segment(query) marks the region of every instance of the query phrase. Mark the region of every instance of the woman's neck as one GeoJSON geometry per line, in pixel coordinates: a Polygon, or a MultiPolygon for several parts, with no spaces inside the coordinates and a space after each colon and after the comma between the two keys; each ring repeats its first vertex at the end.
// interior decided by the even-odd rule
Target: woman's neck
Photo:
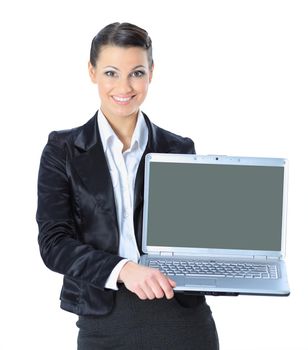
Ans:
{"type": "Polygon", "coordinates": [[[111,116],[105,115],[105,116],[115,133],[123,144],[123,152],[131,147],[131,140],[136,126],[137,120],[138,112],[133,115],[125,117],[121,117],[111,116]]]}

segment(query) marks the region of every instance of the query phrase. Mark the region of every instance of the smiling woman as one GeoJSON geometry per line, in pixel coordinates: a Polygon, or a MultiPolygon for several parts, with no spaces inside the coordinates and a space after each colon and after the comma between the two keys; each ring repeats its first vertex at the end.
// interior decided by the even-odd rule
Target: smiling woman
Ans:
{"type": "Polygon", "coordinates": [[[138,265],[141,250],[144,162],[146,153],[195,153],[193,141],[157,127],[139,108],[146,97],[153,72],[153,64],[151,40],[146,31],[129,23],[113,23],[100,31],[93,39],[88,67],[91,80],[97,85],[101,102],[99,110],[85,125],[69,130],[51,133],[42,155],[38,183],[38,199],[37,220],[39,227],[39,242],[42,258],[49,268],[64,275],[60,307],[79,316],[77,324],[79,328],[78,350],[119,349],[198,349],[217,350],[219,346],[215,324],[209,307],[203,296],[174,295],[175,282],[158,270],[138,265]]]}
{"type": "Polygon", "coordinates": [[[115,131],[117,135],[122,141],[124,145],[124,150],[128,149],[131,141],[129,135],[132,135],[135,127],[137,114],[140,106],[146,97],[149,85],[151,81],[154,67],[152,55],[152,42],[146,31],[134,25],[126,23],[115,23],[107,26],[98,33],[94,38],[92,42],[90,54],[90,61],[88,65],[89,72],[92,82],[97,84],[101,103],[101,110],[115,131]]]}
{"type": "MultiPolygon", "coordinates": [[[[89,73],[92,81],[98,85],[98,89],[101,102],[101,110],[108,121],[119,134],[121,125],[125,123],[125,130],[126,136],[131,135],[135,127],[136,117],[140,106],[146,97],[149,85],[151,81],[153,72],[153,65],[149,67],[149,63],[146,52],[143,48],[135,47],[124,48],[116,46],[108,45],[102,46],[94,66],[90,61],[89,66],[89,73]]],[[[124,137],[125,145],[125,149],[129,147],[130,140],[126,140],[125,135],[118,134],[119,138],[124,137]]]]}

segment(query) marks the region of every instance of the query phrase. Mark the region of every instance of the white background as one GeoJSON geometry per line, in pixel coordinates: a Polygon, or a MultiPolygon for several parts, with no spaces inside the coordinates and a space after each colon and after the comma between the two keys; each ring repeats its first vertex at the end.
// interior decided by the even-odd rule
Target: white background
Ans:
{"type": "Polygon", "coordinates": [[[95,112],[99,103],[95,86],[90,83],[87,72],[87,64],[91,39],[104,26],[115,21],[129,21],[147,29],[152,38],[154,47],[155,73],[148,99],[142,108],[156,124],[179,134],[193,138],[199,154],[218,154],[281,157],[289,158],[290,166],[287,256],[289,280],[292,292],[288,298],[261,297],[209,297],[208,301],[212,308],[218,328],[222,350],[297,350],[308,349],[306,316],[308,311],[307,292],[306,254],[308,245],[307,232],[308,169],[307,162],[307,128],[304,124],[307,117],[308,67],[308,14],[306,1],[243,0],[211,1],[146,1],[142,0],[92,1],[35,1],[9,0],[0,2],[0,71],[1,215],[1,248],[0,252],[1,284],[1,328],[0,349],[76,349],[76,316],[60,310],[58,300],[62,277],[48,270],[40,259],[37,243],[36,208],[36,184],[40,155],[50,131],[77,126],[86,122],[95,112]]]}

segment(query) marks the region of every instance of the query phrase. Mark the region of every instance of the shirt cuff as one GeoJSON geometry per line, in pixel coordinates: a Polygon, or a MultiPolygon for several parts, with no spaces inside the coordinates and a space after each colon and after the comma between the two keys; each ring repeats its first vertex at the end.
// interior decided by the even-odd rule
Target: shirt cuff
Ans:
{"type": "Polygon", "coordinates": [[[130,260],[127,259],[122,259],[114,268],[108,278],[105,284],[105,288],[114,290],[118,290],[118,287],[117,282],[119,274],[124,265],[130,260]]]}

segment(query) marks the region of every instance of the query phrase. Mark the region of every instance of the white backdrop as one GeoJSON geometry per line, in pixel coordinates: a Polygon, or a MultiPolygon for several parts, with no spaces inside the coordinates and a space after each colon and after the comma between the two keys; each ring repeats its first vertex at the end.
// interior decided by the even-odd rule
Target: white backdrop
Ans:
{"type": "Polygon", "coordinates": [[[148,98],[143,109],[155,123],[176,133],[193,138],[199,154],[216,154],[285,157],[290,159],[290,174],[287,254],[289,280],[292,292],[288,298],[260,297],[208,297],[218,328],[222,350],[308,350],[306,317],[308,312],[306,263],[307,239],[307,206],[308,194],[307,129],[304,123],[307,117],[308,67],[307,37],[308,33],[308,13],[306,1],[284,0],[159,1],[148,2],[143,0],[91,1],[59,1],[12,0],[0,2],[0,78],[1,208],[1,251],[0,255],[1,281],[1,324],[0,349],[76,349],[76,316],[60,310],[58,300],[62,277],[48,270],[40,259],[37,243],[36,208],[36,184],[40,155],[50,131],[81,125],[93,115],[99,104],[95,86],[90,83],[87,72],[87,64],[91,38],[105,25],[115,21],[129,21],[147,29],[152,37],[154,48],[155,73],[148,98]]]}

